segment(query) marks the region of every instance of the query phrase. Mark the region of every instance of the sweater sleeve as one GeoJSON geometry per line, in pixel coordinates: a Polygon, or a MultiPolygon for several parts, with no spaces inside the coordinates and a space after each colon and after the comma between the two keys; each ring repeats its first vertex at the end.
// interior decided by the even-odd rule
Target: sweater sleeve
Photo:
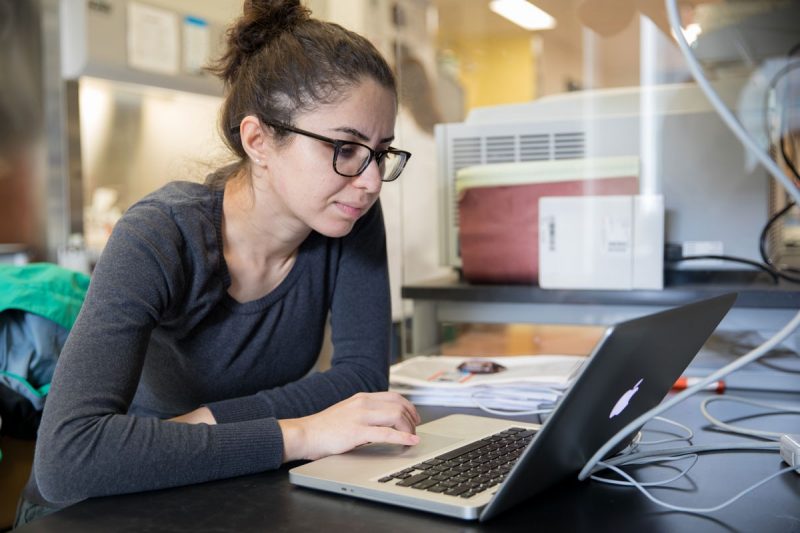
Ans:
{"type": "Polygon", "coordinates": [[[181,234],[165,209],[145,206],[130,210],[118,223],[94,272],[84,305],[60,356],[44,411],[35,452],[34,477],[41,495],[51,503],[66,504],[90,497],[164,488],[251,473],[277,467],[281,464],[283,451],[282,435],[275,419],[260,419],[220,425],[192,425],[127,414],[139,381],[151,332],[165,311],[183,290],[181,234]]]}
{"type": "Polygon", "coordinates": [[[304,416],[317,412],[358,392],[373,392],[387,389],[391,324],[391,312],[384,224],[379,202],[362,218],[350,234],[342,239],[342,248],[335,274],[331,313],[332,340],[334,349],[330,370],[312,374],[295,382],[247,396],[208,404],[217,421],[226,423],[273,417],[280,419],[304,416]]]}

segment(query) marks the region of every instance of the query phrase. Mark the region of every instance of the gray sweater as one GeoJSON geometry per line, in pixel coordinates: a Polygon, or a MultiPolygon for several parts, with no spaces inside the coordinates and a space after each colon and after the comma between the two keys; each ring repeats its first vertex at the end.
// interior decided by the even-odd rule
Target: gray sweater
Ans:
{"type": "Polygon", "coordinates": [[[223,191],[188,182],[173,182],[129,208],[117,225],[95,269],[84,306],[60,356],[38,436],[32,480],[25,495],[34,501],[59,506],[90,497],[157,489],[275,469],[282,463],[283,441],[277,419],[298,417],[317,412],[358,392],[387,389],[390,313],[384,227],[379,203],[359,220],[349,235],[334,240],[313,232],[300,247],[294,267],[278,287],[261,299],[241,304],[226,293],[231,282],[223,256],[221,230],[223,191]],[[330,371],[309,374],[318,356],[329,311],[334,352],[330,371]],[[205,404],[217,419],[218,425],[172,423],[162,420],[187,412],[205,404]]]}

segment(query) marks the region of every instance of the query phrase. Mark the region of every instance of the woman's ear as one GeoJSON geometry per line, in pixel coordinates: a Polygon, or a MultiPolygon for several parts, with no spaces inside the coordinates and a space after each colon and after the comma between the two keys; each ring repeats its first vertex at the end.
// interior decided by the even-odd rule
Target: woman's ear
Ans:
{"type": "Polygon", "coordinates": [[[271,136],[266,132],[258,118],[252,115],[248,115],[240,122],[240,136],[243,148],[248,155],[250,159],[260,165],[262,161],[267,161],[271,146],[271,136]]]}

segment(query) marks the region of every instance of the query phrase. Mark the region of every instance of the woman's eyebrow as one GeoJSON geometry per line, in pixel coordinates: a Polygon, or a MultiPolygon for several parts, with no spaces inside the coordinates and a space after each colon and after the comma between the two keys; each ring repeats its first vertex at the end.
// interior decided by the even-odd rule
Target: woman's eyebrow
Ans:
{"type": "MultiPolygon", "coordinates": [[[[353,128],[347,127],[341,127],[333,129],[336,131],[347,133],[367,143],[370,139],[365,135],[359,131],[353,128]]],[[[395,136],[391,136],[380,140],[380,144],[389,143],[394,140],[395,136]]]]}

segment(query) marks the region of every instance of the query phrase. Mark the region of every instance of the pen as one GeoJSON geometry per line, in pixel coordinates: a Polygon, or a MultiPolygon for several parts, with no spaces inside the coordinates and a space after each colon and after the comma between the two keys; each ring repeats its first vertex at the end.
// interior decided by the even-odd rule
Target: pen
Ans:
{"type": "MultiPolygon", "coordinates": [[[[675,390],[683,390],[700,382],[704,378],[680,376],[671,389],[675,390]]],[[[723,393],[725,389],[725,382],[719,379],[718,381],[709,383],[706,387],[706,390],[712,390],[718,393],[723,393]]]]}

